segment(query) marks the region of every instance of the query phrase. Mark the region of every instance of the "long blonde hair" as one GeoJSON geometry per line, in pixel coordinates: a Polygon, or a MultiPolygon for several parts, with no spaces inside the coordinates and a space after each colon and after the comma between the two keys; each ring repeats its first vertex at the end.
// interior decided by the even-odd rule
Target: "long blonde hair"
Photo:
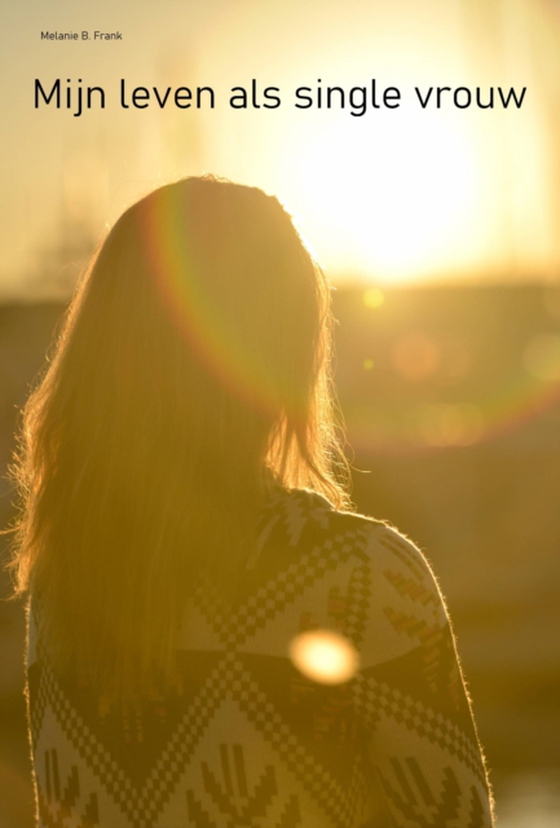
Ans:
{"type": "Polygon", "coordinates": [[[330,374],[332,325],[327,284],[280,203],[260,190],[209,177],[189,178],[160,188],[132,206],[117,221],[89,267],[68,312],[47,371],[25,406],[15,471],[22,503],[13,559],[17,595],[30,589],[40,605],[55,660],[61,669],[86,669],[100,680],[131,686],[138,676],[170,676],[176,632],[185,598],[199,574],[208,573],[229,600],[254,536],[255,520],[269,479],[284,488],[307,487],[324,494],[337,506],[348,505],[344,485],[346,467],[335,428],[330,374]]]}

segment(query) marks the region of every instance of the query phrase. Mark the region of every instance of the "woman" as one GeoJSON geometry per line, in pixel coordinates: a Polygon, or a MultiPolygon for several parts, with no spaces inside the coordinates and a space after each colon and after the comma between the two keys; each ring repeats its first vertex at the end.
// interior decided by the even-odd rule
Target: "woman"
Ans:
{"type": "Polygon", "coordinates": [[[18,469],[23,504],[15,562],[20,593],[30,590],[28,700],[39,825],[122,827],[316,828],[388,825],[481,828],[492,824],[485,771],[441,595],[423,555],[395,529],[347,511],[343,458],[335,431],[329,374],[331,321],[326,283],[279,202],[258,190],[206,177],[186,179],[155,191],[124,213],[97,254],[72,304],[49,368],[26,406],[18,469]],[[360,668],[339,676],[312,673],[300,646],[309,630],[324,630],[360,668]]]}

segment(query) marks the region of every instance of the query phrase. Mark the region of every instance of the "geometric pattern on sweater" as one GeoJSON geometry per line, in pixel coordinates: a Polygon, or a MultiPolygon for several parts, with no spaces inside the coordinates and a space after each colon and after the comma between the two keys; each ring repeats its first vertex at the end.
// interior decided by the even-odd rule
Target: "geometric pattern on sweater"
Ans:
{"type": "Polygon", "coordinates": [[[392,528],[363,517],[334,510],[322,497],[305,491],[276,492],[262,512],[259,539],[240,584],[235,605],[227,618],[210,609],[213,594],[201,586],[189,603],[178,643],[179,677],[176,689],[165,694],[146,693],[136,705],[126,705],[109,696],[97,696],[88,685],[54,674],[36,612],[30,613],[28,660],[28,703],[39,825],[57,828],[246,828],[372,828],[376,826],[470,828],[490,828],[492,821],[486,775],[445,607],[431,570],[419,550],[392,528]],[[289,642],[298,632],[315,628],[335,629],[354,643],[361,661],[356,678],[339,686],[319,685],[299,674],[287,656],[289,642]]]}
{"type": "MultiPolygon", "coordinates": [[[[277,754],[294,774],[298,775],[303,784],[315,793],[325,810],[338,820],[337,824],[351,824],[353,803],[356,797],[356,786],[364,784],[357,767],[348,791],[343,790],[329,774],[310,758],[295,736],[287,730],[282,719],[264,698],[258,686],[251,683],[234,654],[226,653],[220,663],[212,672],[202,692],[178,726],[148,778],[144,779],[141,787],[136,787],[115,761],[86,727],[47,670],[41,691],[47,699],[45,707],[50,704],[66,736],[80,755],[94,771],[103,786],[118,804],[132,825],[142,828],[156,824],[160,812],[171,791],[177,786],[184,766],[190,762],[203,735],[229,692],[246,716],[244,723],[250,722],[273,746],[277,754]]],[[[77,771],[74,765],[64,794],[68,801],[70,791],[79,787],[74,781],[77,771]]],[[[48,766],[52,758],[47,751],[46,758],[46,786],[47,799],[51,799],[48,766]]]]}

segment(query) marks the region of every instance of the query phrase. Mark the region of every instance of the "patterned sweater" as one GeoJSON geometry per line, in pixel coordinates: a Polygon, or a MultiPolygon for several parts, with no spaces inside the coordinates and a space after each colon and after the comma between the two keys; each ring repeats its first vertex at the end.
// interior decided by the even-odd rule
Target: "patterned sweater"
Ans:
{"type": "Polygon", "coordinates": [[[147,695],[131,706],[55,675],[35,612],[30,612],[28,658],[28,704],[39,825],[47,828],[370,828],[389,826],[401,828],[488,828],[492,823],[486,775],[442,597],[422,553],[394,529],[367,518],[335,510],[319,495],[298,491],[273,496],[261,517],[259,542],[242,579],[233,612],[225,618],[208,611],[210,597],[201,589],[189,603],[179,643],[180,679],[173,693],[147,695]],[[291,640],[300,632],[315,628],[338,631],[357,648],[360,668],[353,679],[338,685],[319,684],[302,675],[287,656],[291,640]]]}

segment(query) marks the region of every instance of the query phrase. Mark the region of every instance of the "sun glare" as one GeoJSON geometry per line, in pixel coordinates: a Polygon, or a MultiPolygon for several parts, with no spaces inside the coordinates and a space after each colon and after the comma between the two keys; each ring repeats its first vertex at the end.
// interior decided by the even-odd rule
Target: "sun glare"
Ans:
{"type": "Polygon", "coordinates": [[[369,275],[385,281],[396,282],[443,270],[457,255],[458,239],[473,208],[479,169],[468,130],[454,118],[434,117],[424,111],[419,115],[405,111],[388,113],[378,131],[347,117],[337,119],[317,142],[317,135],[309,135],[304,145],[298,175],[302,192],[309,194],[307,212],[319,228],[328,260],[339,261],[339,268],[369,275]]]}

